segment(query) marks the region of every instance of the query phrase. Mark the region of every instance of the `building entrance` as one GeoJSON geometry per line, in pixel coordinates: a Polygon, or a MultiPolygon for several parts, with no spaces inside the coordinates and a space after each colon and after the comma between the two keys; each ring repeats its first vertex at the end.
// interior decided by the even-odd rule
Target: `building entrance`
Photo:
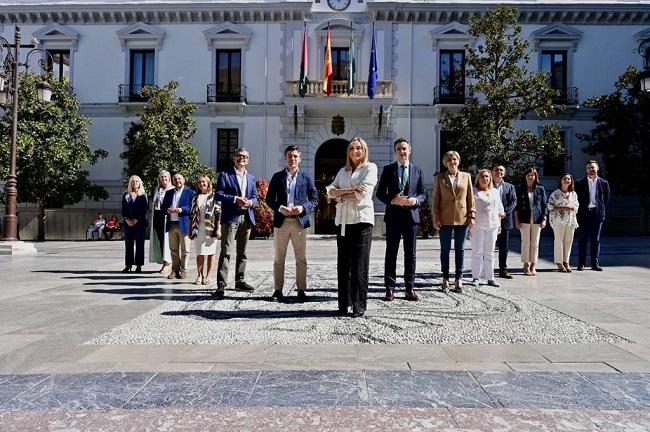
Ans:
{"type": "Polygon", "coordinates": [[[348,141],[343,139],[332,139],[323,143],[316,152],[315,161],[315,181],[319,196],[319,204],[315,214],[315,219],[316,223],[315,230],[316,234],[335,234],[336,230],[334,222],[335,218],[335,203],[327,200],[325,191],[325,187],[333,181],[339,169],[345,166],[346,156],[348,141]]]}

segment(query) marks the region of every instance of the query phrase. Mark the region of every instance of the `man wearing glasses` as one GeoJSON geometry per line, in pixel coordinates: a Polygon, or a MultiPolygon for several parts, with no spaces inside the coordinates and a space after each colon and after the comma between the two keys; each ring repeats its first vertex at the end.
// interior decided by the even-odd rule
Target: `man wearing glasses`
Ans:
{"type": "Polygon", "coordinates": [[[249,152],[244,148],[240,148],[234,151],[233,158],[234,166],[220,173],[217,180],[215,195],[216,199],[221,202],[221,219],[222,237],[217,276],[217,289],[212,293],[215,298],[223,298],[228,279],[231,247],[236,241],[235,291],[253,292],[254,287],[245,282],[246,258],[246,249],[251,229],[255,222],[253,209],[257,204],[256,181],[254,176],[248,173],[246,168],[250,161],[249,152]]]}

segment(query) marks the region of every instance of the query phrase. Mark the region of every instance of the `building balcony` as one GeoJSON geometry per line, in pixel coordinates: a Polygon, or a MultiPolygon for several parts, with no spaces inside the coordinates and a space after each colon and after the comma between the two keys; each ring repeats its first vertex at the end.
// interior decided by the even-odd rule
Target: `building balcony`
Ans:
{"type": "MultiPolygon", "coordinates": [[[[317,81],[311,81],[308,85],[305,97],[330,97],[368,98],[367,89],[368,91],[368,81],[355,81],[352,93],[348,95],[347,84],[348,86],[348,80],[338,80],[332,81],[332,94],[328,96],[323,91],[323,85],[321,80],[317,81]]],[[[377,86],[375,92],[375,98],[393,98],[392,87],[392,81],[377,81],[377,86]]],[[[300,97],[299,90],[299,81],[287,81],[287,97],[300,97]]]]}
{"type": "Polygon", "coordinates": [[[246,94],[247,87],[244,85],[232,86],[213,84],[207,84],[207,102],[210,103],[231,102],[240,103],[247,103],[246,94]]]}
{"type": "Polygon", "coordinates": [[[568,87],[566,88],[554,88],[554,90],[558,91],[559,95],[553,98],[553,104],[558,105],[578,105],[578,87],[568,87]]]}
{"type": "Polygon", "coordinates": [[[148,85],[136,84],[120,84],[118,91],[118,103],[142,103],[147,102],[147,98],[140,94],[141,90],[148,85]]]}
{"type": "Polygon", "coordinates": [[[464,86],[459,88],[458,87],[440,86],[435,86],[433,93],[433,105],[462,105],[466,103],[467,97],[464,86]]]}

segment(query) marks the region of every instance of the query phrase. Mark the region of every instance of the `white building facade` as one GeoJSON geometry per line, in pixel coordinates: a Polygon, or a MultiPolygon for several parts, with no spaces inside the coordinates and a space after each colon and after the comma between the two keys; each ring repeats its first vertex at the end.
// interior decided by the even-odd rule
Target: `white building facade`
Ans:
{"type": "MultiPolygon", "coordinates": [[[[92,180],[107,187],[113,196],[106,203],[85,202],[75,207],[86,211],[82,218],[102,207],[109,213],[117,212],[122,188],[123,138],[131,122],[137,121],[144,104],[136,92],[144,85],[163,85],[172,80],[181,82],[177,93],[199,105],[195,115],[199,132],[192,138],[203,162],[217,170],[223,169],[235,147],[247,147],[251,154],[250,173],[268,179],[284,165],[282,149],[293,143],[302,147],[303,169],[323,183],[343,165],[347,140],[359,135],[369,143],[371,160],[380,167],[393,161],[392,142],[402,136],[413,143],[413,161],[429,173],[426,185],[430,188],[446,147],[446,136],[438,123],[446,111],[457,109],[465,99],[465,83],[461,76],[465,44],[474,42],[466,32],[469,17],[481,14],[498,3],[491,1],[405,1],[395,2],[364,0],[279,1],[141,1],[127,2],[74,0],[41,2],[0,0],[0,31],[11,42],[15,23],[21,27],[24,41],[34,38],[54,56],[53,73],[68,76],[84,113],[92,122],[89,132],[91,147],[107,149],[109,156],[90,169],[92,180]],[[334,72],[334,94],[327,96],[322,92],[325,35],[329,24],[334,72]],[[373,24],[375,33],[379,83],[373,100],[366,93],[373,24]],[[308,44],[308,77],[312,81],[304,98],[298,95],[302,38],[305,28],[308,44]],[[351,32],[355,39],[356,83],[351,95],[344,89],[351,32]]],[[[575,134],[591,130],[593,112],[581,106],[585,98],[610,92],[618,75],[630,64],[642,68],[644,59],[636,52],[640,41],[650,37],[650,1],[573,2],[548,0],[516,3],[524,36],[530,41],[533,55],[529,68],[552,71],[552,85],[562,91],[558,103],[568,108],[556,118],[523,120],[520,125],[539,131],[544,121],[560,121],[568,158],[545,163],[541,173],[550,187],[564,170],[582,177],[586,156],[575,134]]],[[[322,220],[319,230],[326,233],[328,214],[318,213],[322,220]]],[[[22,217],[24,229],[30,223],[22,217]]]]}

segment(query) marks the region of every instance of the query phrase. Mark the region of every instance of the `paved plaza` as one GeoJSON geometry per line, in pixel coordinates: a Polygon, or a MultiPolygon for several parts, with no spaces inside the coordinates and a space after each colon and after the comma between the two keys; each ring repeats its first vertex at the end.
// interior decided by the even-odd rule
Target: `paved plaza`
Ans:
{"type": "Polygon", "coordinates": [[[543,238],[539,276],[522,277],[516,251],[509,256],[515,279],[499,280],[501,287],[477,286],[460,293],[440,293],[439,241],[419,240],[416,286],[421,302],[407,302],[399,290],[393,303],[382,302],[384,239],[373,240],[368,311],[363,318],[336,317],[336,247],[334,239],[315,237],[309,240],[309,302],[297,303],[291,269],[287,275],[284,303],[271,303],[273,246],[270,240],[252,240],[249,249],[248,281],[258,288],[252,294],[227,290],[225,300],[212,300],[208,288],[181,281],[169,281],[155,272],[158,265],[146,265],[142,274],[123,274],[123,243],[118,241],[52,242],[37,244],[37,256],[0,257],[2,280],[0,291],[0,431],[282,430],[287,431],[373,430],[386,431],[648,431],[650,422],[650,238],[606,238],[601,259],[605,272],[586,271],[563,274],[553,271],[551,238],[543,238]]]}

